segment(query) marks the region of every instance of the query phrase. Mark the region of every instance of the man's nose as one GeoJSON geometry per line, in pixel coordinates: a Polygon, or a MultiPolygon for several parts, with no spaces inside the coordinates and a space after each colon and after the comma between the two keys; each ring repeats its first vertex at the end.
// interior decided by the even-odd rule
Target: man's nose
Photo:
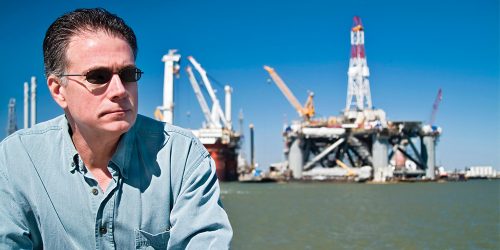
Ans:
{"type": "Polygon", "coordinates": [[[113,74],[113,76],[109,83],[108,92],[110,96],[110,99],[120,99],[126,97],[128,94],[127,90],[124,85],[118,74],[113,74]]]}

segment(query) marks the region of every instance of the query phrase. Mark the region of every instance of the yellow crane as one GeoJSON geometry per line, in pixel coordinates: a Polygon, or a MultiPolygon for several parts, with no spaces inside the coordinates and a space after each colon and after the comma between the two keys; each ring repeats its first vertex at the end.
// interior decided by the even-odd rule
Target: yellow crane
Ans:
{"type": "Polygon", "coordinates": [[[346,170],[347,172],[347,176],[355,176],[356,174],[352,169],[340,160],[338,159],[336,159],[336,161],[337,165],[346,170]]]}
{"type": "Polygon", "coordinates": [[[313,99],[314,93],[310,92],[309,93],[307,100],[304,106],[301,105],[297,99],[274,69],[268,66],[264,66],[264,68],[269,74],[275,83],[290,103],[297,111],[300,117],[307,121],[308,121],[314,116],[315,112],[313,103],[313,99]]]}
{"type": "Polygon", "coordinates": [[[164,119],[164,117],[160,109],[158,108],[157,108],[154,113],[154,115],[155,119],[159,121],[163,121],[164,119]]]}

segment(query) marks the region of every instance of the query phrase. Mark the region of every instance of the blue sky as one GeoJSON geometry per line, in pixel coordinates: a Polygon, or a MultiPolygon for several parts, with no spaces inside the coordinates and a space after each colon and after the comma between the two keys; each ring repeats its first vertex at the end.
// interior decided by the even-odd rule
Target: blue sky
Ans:
{"type": "MultiPolygon", "coordinates": [[[[42,42],[46,29],[59,16],[78,7],[104,7],[122,17],[135,30],[139,45],[138,65],[145,73],[139,84],[139,112],[152,117],[155,107],[162,104],[163,64],[160,59],[172,48],[178,49],[183,57],[181,67],[187,65],[187,56],[193,55],[220,84],[212,83],[218,91],[219,100],[223,102],[223,83],[233,86],[233,120],[237,120],[239,109],[244,113],[244,133],[248,135],[248,123],[255,123],[256,156],[260,166],[283,160],[281,131],[284,120],[298,119],[297,114],[275,85],[268,83],[268,74],[262,69],[263,65],[273,66],[302,103],[306,100],[308,90],[315,92],[315,107],[319,116],[338,115],[345,105],[352,19],[356,15],[361,16],[365,29],[366,52],[371,74],[370,79],[372,99],[374,106],[385,110],[389,120],[428,120],[437,91],[442,87],[443,96],[435,122],[443,128],[437,151],[437,163],[448,169],[461,168],[472,165],[491,165],[500,170],[500,65],[499,16],[500,8],[498,0],[454,1],[330,1],[326,0],[288,1],[255,0],[251,1],[87,1],[79,0],[21,1],[3,1],[0,11],[0,65],[5,75],[0,80],[3,89],[0,93],[0,128],[6,128],[9,98],[16,98],[18,126],[22,126],[23,83],[35,75],[38,80],[38,121],[47,120],[63,113],[49,95],[43,74],[42,42]]],[[[175,124],[185,127],[196,128],[201,126],[203,115],[183,69],[180,77],[175,83],[175,124]]],[[[245,142],[243,148],[248,156],[249,143],[245,142]]],[[[0,139],[6,134],[0,130],[0,139]]]]}

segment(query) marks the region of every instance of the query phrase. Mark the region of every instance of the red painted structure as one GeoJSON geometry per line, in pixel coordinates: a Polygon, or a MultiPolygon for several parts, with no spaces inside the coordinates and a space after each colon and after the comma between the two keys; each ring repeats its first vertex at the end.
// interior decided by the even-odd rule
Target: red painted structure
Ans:
{"type": "Polygon", "coordinates": [[[218,140],[213,144],[204,144],[211,156],[214,160],[216,165],[216,171],[219,181],[238,181],[237,164],[237,160],[238,154],[237,149],[237,144],[230,143],[225,145],[218,140]]]}

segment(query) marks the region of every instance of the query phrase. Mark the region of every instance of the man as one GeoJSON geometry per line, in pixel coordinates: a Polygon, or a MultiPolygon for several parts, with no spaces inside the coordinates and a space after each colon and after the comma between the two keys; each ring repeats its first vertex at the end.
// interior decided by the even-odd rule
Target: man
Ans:
{"type": "Polygon", "coordinates": [[[214,163],[201,143],[185,130],[138,115],[137,82],[143,73],[135,65],[137,46],[134,32],[118,17],[102,9],[79,9],[59,17],[49,28],[43,43],[45,69],[48,87],[53,98],[64,111],[64,115],[11,135],[0,144],[0,249],[151,249],[228,249],[232,235],[232,230],[219,198],[219,190],[214,163]]]}

